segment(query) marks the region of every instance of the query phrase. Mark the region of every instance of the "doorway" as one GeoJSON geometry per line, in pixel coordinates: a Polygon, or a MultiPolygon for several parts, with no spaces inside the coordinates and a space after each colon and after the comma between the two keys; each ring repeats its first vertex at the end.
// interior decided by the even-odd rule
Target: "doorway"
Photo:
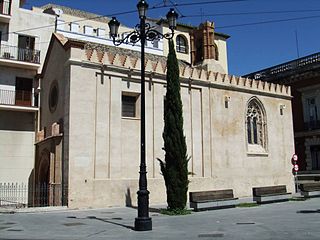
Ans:
{"type": "Polygon", "coordinates": [[[35,45],[35,38],[30,36],[19,35],[18,38],[18,60],[21,61],[25,61],[29,62],[32,61],[35,45]]]}
{"type": "Polygon", "coordinates": [[[33,79],[23,78],[16,78],[16,83],[15,90],[16,88],[15,100],[15,104],[21,106],[32,106],[32,95],[33,79]]]}
{"type": "Polygon", "coordinates": [[[312,163],[312,170],[320,170],[320,145],[316,145],[314,146],[310,146],[311,155],[312,163]]]}

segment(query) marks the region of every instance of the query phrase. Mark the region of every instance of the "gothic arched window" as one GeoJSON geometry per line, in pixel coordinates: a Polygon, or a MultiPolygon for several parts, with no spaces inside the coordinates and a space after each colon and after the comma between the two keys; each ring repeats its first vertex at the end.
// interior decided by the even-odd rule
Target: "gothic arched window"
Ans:
{"type": "Polygon", "coordinates": [[[246,113],[246,122],[247,136],[247,140],[249,151],[253,149],[254,147],[254,151],[261,150],[267,151],[267,126],[265,110],[264,110],[263,106],[260,101],[256,98],[252,98],[248,103],[246,113]]]}

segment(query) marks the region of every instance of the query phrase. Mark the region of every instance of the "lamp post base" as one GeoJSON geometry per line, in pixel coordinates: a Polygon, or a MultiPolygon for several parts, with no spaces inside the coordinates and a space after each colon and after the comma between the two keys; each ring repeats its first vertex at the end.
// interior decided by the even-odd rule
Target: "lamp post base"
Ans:
{"type": "Polygon", "coordinates": [[[150,217],[138,217],[136,218],[135,219],[135,225],[134,230],[137,231],[151,231],[152,229],[152,221],[150,217]]]}

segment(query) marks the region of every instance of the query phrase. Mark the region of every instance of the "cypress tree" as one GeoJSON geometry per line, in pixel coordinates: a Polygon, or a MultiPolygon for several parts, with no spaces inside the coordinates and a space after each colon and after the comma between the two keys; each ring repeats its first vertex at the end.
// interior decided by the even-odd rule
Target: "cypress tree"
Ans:
{"type": "Polygon", "coordinates": [[[159,159],[161,169],[165,182],[167,195],[168,210],[181,210],[185,209],[187,199],[188,183],[189,185],[188,176],[188,160],[186,143],[183,131],[183,117],[182,104],[180,92],[179,69],[178,61],[176,55],[173,41],[169,40],[169,52],[167,60],[167,74],[166,78],[167,82],[167,89],[164,107],[164,128],[163,135],[165,156],[165,160],[164,162],[159,159]]]}

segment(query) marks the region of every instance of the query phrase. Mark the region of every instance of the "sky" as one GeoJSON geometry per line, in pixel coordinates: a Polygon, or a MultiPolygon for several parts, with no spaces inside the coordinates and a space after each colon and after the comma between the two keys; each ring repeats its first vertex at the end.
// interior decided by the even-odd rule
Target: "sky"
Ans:
{"type": "MultiPolygon", "coordinates": [[[[240,76],[312,54],[320,52],[320,0],[210,0],[147,0],[149,6],[148,17],[157,18],[165,17],[170,7],[175,6],[180,15],[179,22],[196,26],[207,20],[215,22],[215,31],[229,35],[231,37],[227,40],[228,54],[228,62],[229,74],[240,76]]],[[[46,0],[26,0],[25,8],[31,8],[31,6],[40,6],[48,3],[52,3],[111,17],[116,16],[118,20],[126,26],[133,27],[139,22],[138,16],[136,12],[124,14],[118,14],[130,11],[135,11],[138,0],[46,0]]]]}

